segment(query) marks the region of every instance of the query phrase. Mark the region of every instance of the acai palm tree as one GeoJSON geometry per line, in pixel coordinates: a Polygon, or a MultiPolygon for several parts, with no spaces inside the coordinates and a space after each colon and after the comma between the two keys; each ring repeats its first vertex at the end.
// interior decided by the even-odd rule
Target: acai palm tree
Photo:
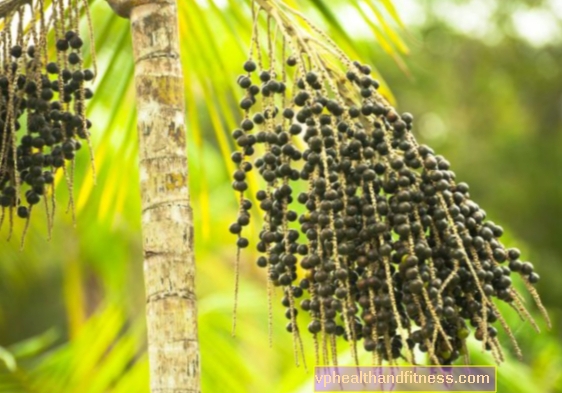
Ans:
{"type": "MultiPolygon", "coordinates": [[[[77,182],[77,226],[85,225],[80,219],[80,214],[87,214],[89,195],[99,188],[104,188],[107,200],[126,198],[129,191],[118,188],[119,167],[126,167],[126,151],[138,143],[138,157],[142,218],[143,258],[146,305],[146,320],[151,391],[184,391],[195,392],[200,390],[200,360],[197,329],[197,307],[195,293],[195,265],[193,247],[193,222],[190,199],[186,142],[202,146],[203,133],[196,113],[198,109],[193,100],[198,88],[203,88],[203,95],[221,151],[226,154],[225,130],[221,120],[232,126],[237,110],[229,108],[228,97],[215,99],[213,91],[225,91],[232,96],[232,84],[223,87],[221,81],[232,79],[234,64],[221,55],[218,48],[223,40],[234,49],[229,52],[240,60],[246,51],[245,44],[238,36],[248,35],[253,26],[249,11],[252,2],[220,6],[229,10],[226,14],[213,2],[203,5],[192,2],[178,6],[175,1],[160,3],[138,3],[126,1],[108,1],[113,13],[101,2],[92,3],[92,17],[81,2],[53,3],[55,13],[60,6],[59,18],[72,18],[73,8],[78,9],[82,30],[92,29],[96,42],[85,42],[92,55],[96,46],[100,65],[95,90],[105,91],[115,100],[104,131],[96,135],[94,123],[91,135],[94,150],[98,157],[81,184],[77,182]],[[116,135],[120,124],[125,126],[129,136],[110,147],[110,138],[116,135]],[[125,98],[133,83],[134,77],[136,103],[125,98]],[[136,111],[136,135],[129,133],[135,117],[127,114],[136,111]],[[188,81],[197,78],[196,85],[184,82],[184,68],[189,72],[188,81]],[[217,23],[224,33],[216,37],[211,33],[217,23]],[[121,56],[130,42],[132,47],[127,56],[121,56]],[[133,66],[119,67],[117,63],[124,60],[133,66]],[[118,16],[128,20],[130,27],[117,20],[118,16]],[[113,52],[106,60],[102,58],[106,50],[113,52]],[[113,169],[104,174],[104,165],[110,165],[113,169]],[[206,67],[199,63],[204,59],[210,60],[206,67]],[[213,76],[207,69],[221,74],[213,76]]],[[[1,6],[6,28],[11,28],[13,15],[27,7],[25,2],[8,0],[1,6]]],[[[318,1],[313,7],[346,38],[329,7],[318,1]]],[[[70,334],[86,318],[81,304],[77,304],[71,319],[70,334]]],[[[104,106],[103,94],[98,94],[88,107],[89,117],[96,123],[94,113],[104,106]]],[[[398,36],[381,16],[380,20],[389,37],[383,39],[405,48],[398,36]]],[[[74,278],[80,286],[83,273],[77,262],[72,262],[74,278]]],[[[13,361],[6,361],[16,381],[23,373],[13,361]]],[[[205,186],[200,189],[205,215],[210,215],[205,198],[208,191],[205,186]]],[[[55,49],[51,31],[47,31],[47,50],[52,53],[55,49]]],[[[49,3],[31,4],[31,9],[49,12],[49,3]]],[[[398,21],[397,14],[389,1],[382,6],[398,21]]],[[[107,201],[100,211],[114,210],[115,204],[107,201]]],[[[27,386],[27,376],[21,376],[22,387],[27,386]]],[[[85,62],[91,65],[96,59],[87,56],[85,62]]],[[[32,229],[39,224],[30,219],[32,229]]],[[[352,42],[345,43],[353,49],[352,42]]]]}
{"type": "MultiPolygon", "coordinates": [[[[308,15],[328,34],[324,36],[350,58],[378,65],[373,46],[393,60],[392,64],[407,79],[410,73],[403,59],[409,50],[403,40],[407,33],[392,1],[354,1],[230,0],[145,2],[120,0],[92,1],[88,13],[82,0],[52,2],[76,10],[74,22],[84,40],[84,67],[97,68],[92,97],[84,115],[92,122],[88,132],[96,166],[91,165],[84,148],[75,155],[74,182],[61,172],[56,179],[56,197],[64,202],[70,191],[76,221],[60,207],[47,223],[37,211],[29,221],[14,219],[13,237],[25,233],[28,238],[22,252],[15,246],[5,252],[6,293],[25,295],[42,270],[52,268],[62,289],[63,304],[46,309],[66,319],[63,329],[31,329],[33,322],[24,328],[27,340],[7,340],[9,347],[0,342],[0,357],[6,370],[0,376],[0,392],[149,392],[251,391],[293,391],[310,391],[309,383],[299,388],[306,372],[290,361],[293,351],[281,312],[272,318],[266,290],[254,283],[263,277],[244,264],[244,250],[231,249],[231,255],[209,252],[226,234],[232,217],[223,217],[224,201],[215,196],[231,192],[231,183],[221,173],[237,170],[229,155],[237,148],[229,134],[239,126],[244,114],[239,108],[240,92],[237,79],[249,57],[257,29],[265,33],[280,4],[308,15]],[[354,31],[338,13],[341,9],[370,30],[369,47],[354,40],[354,31]],[[233,297],[216,296],[210,288],[233,285],[237,295],[236,337],[230,336],[233,297]],[[258,382],[248,382],[260,373],[260,357],[284,357],[279,370],[270,371],[258,382]],[[237,268],[241,268],[247,289],[239,289],[237,268]],[[196,291],[196,280],[204,283],[205,292],[196,291]],[[258,9],[265,17],[259,20],[254,16],[258,9]],[[138,234],[135,238],[123,236],[124,232],[138,234]],[[253,341],[261,343],[253,347],[246,344],[253,341]],[[115,245],[114,237],[125,244],[115,245]],[[91,27],[93,42],[88,39],[91,27]]],[[[380,71],[373,70],[387,104],[396,102],[380,71]]],[[[341,361],[352,364],[360,354],[348,349],[340,350],[341,361]]],[[[52,30],[45,36],[50,56],[57,52],[55,34],[52,30]]],[[[314,364],[314,342],[305,337],[307,364],[314,364]]],[[[5,0],[5,16],[25,3],[5,0]]],[[[298,27],[313,33],[305,18],[300,18],[298,27]]],[[[260,227],[249,227],[257,239],[260,227]]],[[[36,2],[48,10],[51,2],[36,2]]],[[[258,189],[257,183],[249,184],[251,192],[258,189]]],[[[269,51],[282,52],[281,44],[269,51]]],[[[0,319],[10,318],[8,310],[0,319]]],[[[272,33],[283,35],[282,28],[272,33]]],[[[239,197],[233,193],[230,203],[239,197]]]]}

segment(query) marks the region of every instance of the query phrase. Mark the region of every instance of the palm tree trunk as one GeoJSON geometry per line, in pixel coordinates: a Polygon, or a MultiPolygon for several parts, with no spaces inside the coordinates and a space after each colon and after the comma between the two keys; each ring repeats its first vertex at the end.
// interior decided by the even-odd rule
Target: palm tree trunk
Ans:
{"type": "Polygon", "coordinates": [[[184,84],[180,58],[178,28],[177,5],[175,0],[162,1],[108,0],[113,9],[120,15],[129,18],[131,22],[134,55],[142,205],[142,220],[145,286],[147,299],[146,312],[151,385],[151,393],[200,393],[199,368],[199,352],[197,336],[197,313],[194,286],[195,270],[193,248],[193,226],[188,187],[188,171],[186,151],[186,138],[184,84]]]}

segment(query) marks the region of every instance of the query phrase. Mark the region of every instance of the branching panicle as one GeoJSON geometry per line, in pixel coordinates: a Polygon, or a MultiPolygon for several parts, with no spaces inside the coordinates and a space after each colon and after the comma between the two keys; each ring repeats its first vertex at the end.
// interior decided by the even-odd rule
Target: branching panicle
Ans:
{"type": "MultiPolygon", "coordinates": [[[[49,21],[43,0],[33,1],[8,1],[0,3],[0,16],[3,28],[0,34],[0,125],[0,205],[3,211],[8,210],[10,218],[14,213],[26,220],[22,243],[22,247],[33,207],[44,198],[48,231],[50,237],[55,209],[54,184],[56,172],[63,169],[70,195],[69,205],[74,218],[74,207],[72,195],[74,159],[84,140],[89,144],[89,130],[91,123],[86,117],[86,101],[94,94],[86,86],[94,77],[94,72],[84,68],[82,57],[83,41],[78,28],[78,18],[84,4],[80,1],[71,1],[64,5],[64,0],[52,0],[49,21]],[[56,46],[56,58],[49,60],[47,45],[56,46]],[[46,39],[49,27],[55,31],[53,42],[46,39]],[[30,19],[26,20],[26,11],[30,11],[30,19]]],[[[12,231],[12,220],[10,220],[10,235],[12,231]]]]}
{"type": "Polygon", "coordinates": [[[414,349],[427,352],[432,363],[450,364],[464,355],[467,362],[466,341],[474,327],[474,335],[499,363],[504,359],[493,323],[499,321],[511,339],[516,353],[520,352],[514,337],[494,302],[505,301],[534,323],[512,286],[512,275],[519,274],[540,306],[533,284],[540,279],[529,262],[519,262],[519,250],[505,248],[499,240],[503,232],[501,227],[486,219],[486,214],[470,197],[468,184],[457,181],[448,161],[427,146],[418,144],[413,134],[413,116],[408,113],[399,114],[378,91],[379,83],[371,77],[371,68],[348,58],[329,38],[300,14],[269,0],[256,0],[251,53],[237,84],[246,92],[239,104],[245,115],[240,127],[231,133],[239,149],[231,157],[238,167],[234,175],[233,188],[240,193],[240,213],[230,231],[239,237],[237,247],[246,248],[250,241],[241,235],[249,221],[251,202],[245,198],[250,172],[258,172],[266,186],[255,194],[265,221],[257,242],[258,266],[267,269],[269,286],[283,287],[288,330],[299,340],[295,300],[306,295],[299,305],[312,319],[307,328],[314,337],[316,361],[330,362],[328,347],[332,348],[332,362],[336,365],[335,338],[341,335],[349,342],[353,357],[357,361],[356,344],[361,341],[365,350],[373,353],[374,362],[396,363],[400,357],[415,364],[414,349]],[[282,58],[278,60],[271,37],[272,21],[282,36],[282,58]],[[267,21],[267,42],[261,42],[258,27],[260,11],[264,11],[267,21]],[[294,207],[296,203],[304,205],[305,212],[298,215],[294,207]],[[303,30],[301,21],[311,28],[303,30]]]}

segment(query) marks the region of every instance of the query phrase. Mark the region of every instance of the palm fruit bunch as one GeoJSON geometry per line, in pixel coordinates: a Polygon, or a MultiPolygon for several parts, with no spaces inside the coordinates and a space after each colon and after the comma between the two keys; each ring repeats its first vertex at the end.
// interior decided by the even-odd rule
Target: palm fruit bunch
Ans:
{"type": "Polygon", "coordinates": [[[349,343],[354,359],[358,361],[358,344],[372,354],[374,364],[395,363],[399,358],[415,365],[414,351],[425,353],[431,364],[449,365],[459,358],[468,364],[467,341],[473,335],[499,364],[504,357],[498,338],[497,324],[505,330],[520,357],[520,350],[496,303],[505,302],[538,330],[537,326],[512,283],[515,276],[523,281],[548,321],[548,317],[533,286],[540,280],[531,263],[520,261],[520,252],[514,248],[506,249],[501,242],[502,227],[486,219],[486,212],[470,198],[469,185],[458,180],[448,161],[428,146],[418,144],[413,133],[414,121],[412,114],[397,112],[378,91],[379,83],[371,75],[371,67],[350,59],[323,33],[299,13],[264,0],[254,12],[254,31],[250,55],[237,82],[244,93],[239,105],[244,114],[240,127],[232,132],[237,149],[230,157],[237,166],[232,187],[240,195],[239,217],[230,227],[239,248],[246,248],[250,242],[242,233],[249,224],[253,198],[264,220],[255,246],[261,255],[256,264],[266,270],[269,284],[282,289],[288,331],[293,333],[296,357],[303,348],[297,318],[299,309],[309,315],[308,330],[314,337],[317,364],[337,364],[336,337],[341,336],[349,343]],[[263,186],[253,195],[246,195],[249,188],[248,177],[256,171],[263,186]],[[258,16],[264,10],[268,21],[266,38],[259,37],[258,16]],[[273,22],[282,34],[282,45],[277,45],[271,33],[273,22]],[[311,38],[292,17],[301,19],[315,34],[311,38]]]}
{"type": "Polygon", "coordinates": [[[0,194],[1,220],[9,216],[11,234],[14,215],[29,220],[32,210],[43,200],[46,208],[48,226],[50,231],[55,208],[54,185],[57,171],[63,171],[72,194],[72,173],[75,154],[89,138],[90,121],[86,117],[86,100],[92,98],[93,92],[86,86],[94,79],[95,71],[85,68],[82,57],[83,39],[79,34],[78,21],[83,7],[81,2],[72,3],[72,7],[56,0],[51,3],[49,17],[42,2],[21,3],[11,2],[13,7],[7,10],[2,8],[3,28],[0,34],[0,144],[0,194]],[[32,20],[25,26],[24,14],[31,12],[33,16],[32,20]],[[54,37],[48,37],[49,28],[54,32],[54,37]]]}

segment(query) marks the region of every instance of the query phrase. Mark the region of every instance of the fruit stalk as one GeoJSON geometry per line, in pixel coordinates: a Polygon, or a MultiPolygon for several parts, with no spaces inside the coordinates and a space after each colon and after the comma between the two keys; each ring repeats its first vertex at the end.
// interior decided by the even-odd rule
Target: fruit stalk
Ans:
{"type": "Polygon", "coordinates": [[[4,18],[14,10],[18,8],[27,2],[26,0],[5,0],[0,2],[0,18],[4,18]]]}

